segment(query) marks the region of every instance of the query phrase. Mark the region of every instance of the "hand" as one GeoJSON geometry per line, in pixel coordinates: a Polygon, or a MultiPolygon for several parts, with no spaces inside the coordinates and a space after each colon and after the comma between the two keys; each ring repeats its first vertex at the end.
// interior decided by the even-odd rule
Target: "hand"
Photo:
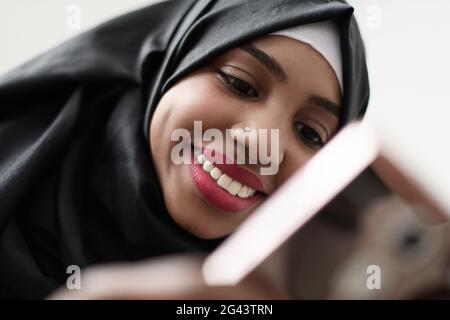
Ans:
{"type": "Polygon", "coordinates": [[[253,273],[235,286],[210,287],[205,284],[201,271],[203,257],[192,255],[177,255],[147,260],[142,262],[128,263],[120,263],[101,266],[96,266],[88,268],[82,272],[81,289],[77,290],[70,290],[66,288],[61,288],[51,295],[48,299],[280,299],[285,297],[280,294],[257,273],[253,273]]]}

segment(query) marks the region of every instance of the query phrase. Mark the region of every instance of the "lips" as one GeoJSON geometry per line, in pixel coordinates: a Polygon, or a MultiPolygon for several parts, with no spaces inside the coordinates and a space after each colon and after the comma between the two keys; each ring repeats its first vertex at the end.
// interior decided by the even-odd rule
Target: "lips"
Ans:
{"type": "Polygon", "coordinates": [[[210,172],[211,168],[205,166],[199,163],[196,156],[192,153],[191,158],[192,161],[189,167],[191,175],[199,191],[211,205],[225,212],[238,212],[247,209],[264,196],[264,186],[260,180],[255,175],[235,164],[227,164],[225,155],[217,153],[213,150],[206,149],[202,149],[204,158],[210,161],[209,166],[213,162],[214,172],[210,172]],[[234,182],[233,183],[239,185],[237,189],[241,188],[238,195],[236,188],[219,185],[221,180],[213,173],[220,172],[222,178],[226,177],[234,182]],[[222,160],[223,164],[214,163],[214,157],[222,160]]]}

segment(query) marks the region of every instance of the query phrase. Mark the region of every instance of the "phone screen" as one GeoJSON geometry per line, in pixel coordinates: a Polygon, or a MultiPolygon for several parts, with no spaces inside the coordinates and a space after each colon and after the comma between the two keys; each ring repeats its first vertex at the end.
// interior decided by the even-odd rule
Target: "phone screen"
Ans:
{"type": "Polygon", "coordinates": [[[448,283],[448,260],[449,246],[448,235],[450,230],[448,224],[428,225],[425,209],[407,202],[389,189],[370,167],[365,170],[308,222],[298,230],[263,262],[256,270],[273,283],[290,299],[397,299],[420,298],[449,298],[448,283]]]}
{"type": "Polygon", "coordinates": [[[430,216],[436,216],[435,207],[430,200],[411,179],[405,177],[397,164],[390,161],[382,152],[376,136],[367,126],[355,123],[346,127],[273,195],[224,242],[208,256],[203,266],[203,274],[208,285],[232,285],[252,275],[269,283],[285,297],[296,299],[330,298],[375,299],[415,298],[437,294],[448,287],[449,281],[450,232],[448,222],[432,226],[430,216]]]}

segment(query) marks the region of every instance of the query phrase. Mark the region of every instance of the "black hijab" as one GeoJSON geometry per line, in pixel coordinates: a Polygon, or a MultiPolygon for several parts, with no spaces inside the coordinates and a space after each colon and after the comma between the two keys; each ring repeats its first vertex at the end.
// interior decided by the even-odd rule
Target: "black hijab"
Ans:
{"type": "Polygon", "coordinates": [[[214,249],[223,239],[201,240],[187,232],[171,220],[163,201],[161,189],[152,161],[148,139],[149,124],[153,111],[164,92],[177,80],[215,56],[235,46],[259,36],[292,26],[333,19],[340,25],[344,76],[344,107],[340,121],[341,125],[364,114],[368,101],[369,91],[363,44],[350,6],[342,1],[316,0],[250,0],[185,0],[158,3],[114,19],[80,35],[0,77],[0,298],[43,298],[67,280],[66,268],[70,265],[87,266],[95,263],[146,258],[169,253],[214,249]]]}

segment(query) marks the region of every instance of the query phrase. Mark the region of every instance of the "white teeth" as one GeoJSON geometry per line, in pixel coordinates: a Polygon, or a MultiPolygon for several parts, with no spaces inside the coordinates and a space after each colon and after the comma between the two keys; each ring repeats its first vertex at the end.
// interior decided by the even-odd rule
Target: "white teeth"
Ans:
{"type": "Polygon", "coordinates": [[[237,195],[241,198],[246,198],[247,196],[248,189],[247,186],[243,185],[240,189],[237,195]]]}
{"type": "Polygon", "coordinates": [[[203,170],[209,173],[211,177],[215,180],[218,185],[232,195],[237,196],[241,198],[247,198],[251,196],[255,193],[255,190],[252,188],[242,184],[239,182],[234,180],[227,175],[221,172],[221,170],[216,167],[202,154],[201,154],[196,157],[198,163],[202,165],[203,170]]]}
{"type": "Polygon", "coordinates": [[[212,164],[209,160],[205,160],[203,164],[203,170],[209,173],[214,167],[212,164]]]}
{"type": "Polygon", "coordinates": [[[216,181],[222,174],[222,173],[218,168],[214,167],[210,172],[211,177],[215,179],[216,181]]]}
{"type": "Polygon", "coordinates": [[[232,180],[230,177],[225,174],[222,174],[218,180],[217,179],[217,184],[224,189],[227,189],[230,184],[231,184],[232,180]]]}
{"type": "Polygon", "coordinates": [[[205,156],[202,154],[200,154],[199,156],[198,154],[197,161],[199,164],[203,164],[205,161],[205,156]]]}
{"type": "Polygon", "coordinates": [[[241,183],[240,183],[236,181],[232,181],[228,188],[227,189],[228,192],[233,195],[236,195],[241,187],[242,186],[241,183]]]}

